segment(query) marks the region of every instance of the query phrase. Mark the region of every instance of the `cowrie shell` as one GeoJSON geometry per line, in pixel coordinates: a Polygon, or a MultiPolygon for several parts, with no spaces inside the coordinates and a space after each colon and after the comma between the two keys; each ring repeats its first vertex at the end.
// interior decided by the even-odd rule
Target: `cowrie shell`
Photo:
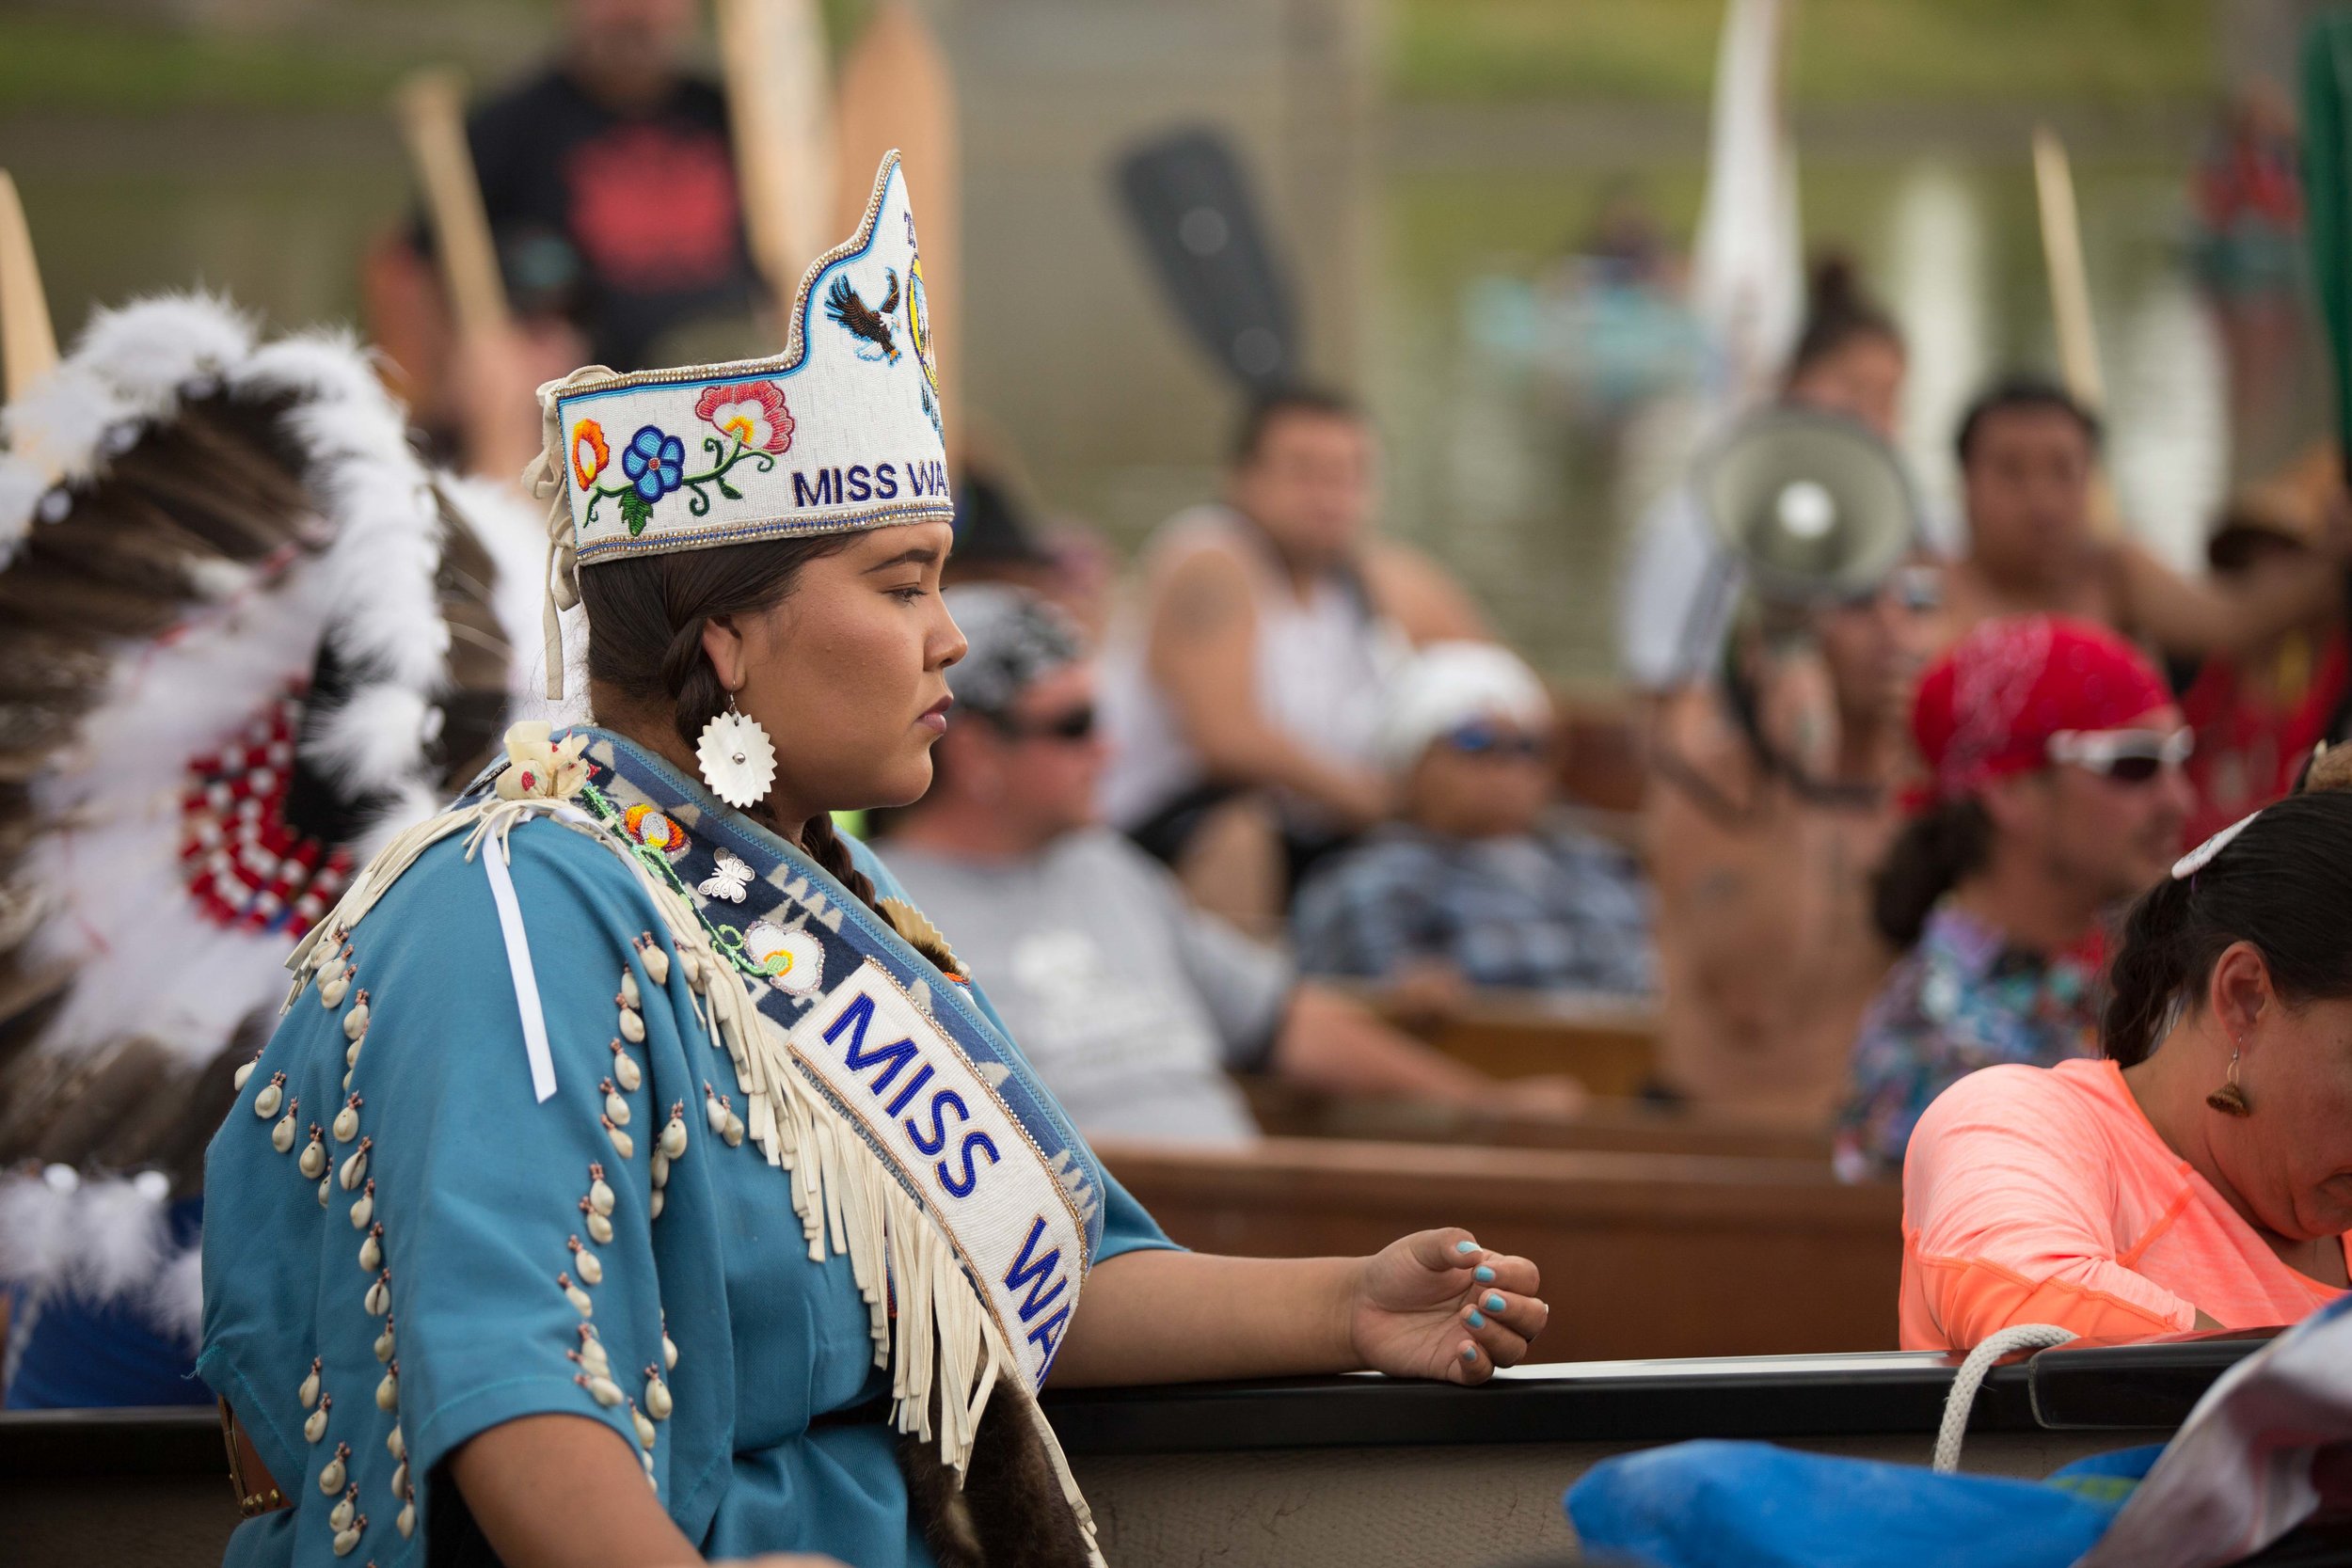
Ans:
{"type": "Polygon", "coordinates": [[[413,1499],[404,1504],[396,1518],[396,1528],[404,1540],[411,1538],[415,1526],[415,1507],[413,1499]]]}
{"type": "Polygon", "coordinates": [[[398,1364],[396,1360],[390,1364],[385,1376],[380,1380],[375,1391],[375,1402],[379,1409],[388,1412],[395,1411],[398,1407],[398,1364]]]}
{"type": "Polygon", "coordinates": [[[278,1073],[257,1093],[254,1102],[254,1113],[258,1118],[266,1120],[278,1114],[285,1100],[283,1089],[284,1073],[278,1073]]]}
{"type": "Polygon", "coordinates": [[[560,1274],[558,1279],[565,1297],[582,1317],[593,1316],[593,1302],[586,1292],[570,1280],[567,1274],[560,1274]]]}
{"type": "Polygon", "coordinates": [[[398,1461],[405,1461],[405,1438],[400,1427],[395,1425],[386,1438],[386,1447],[389,1453],[398,1461]]]}
{"type": "Polygon", "coordinates": [[[379,1363],[388,1363],[391,1358],[395,1346],[394,1327],[389,1316],[385,1326],[373,1343],[373,1352],[379,1363]]]}
{"type": "Polygon", "coordinates": [[[621,1042],[616,1039],[611,1043],[614,1057],[614,1076],[623,1091],[635,1092],[642,1085],[642,1073],[634,1061],[622,1047],[621,1042]]]}
{"type": "Polygon", "coordinates": [[[343,1015],[342,1029],[348,1040],[357,1043],[367,1031],[372,1014],[367,991],[363,989],[350,1010],[343,1015]]]}
{"type": "Polygon", "coordinates": [[[340,1532],[348,1528],[357,1512],[357,1486],[350,1486],[345,1489],[344,1497],[338,1501],[328,1515],[328,1522],[333,1529],[340,1532]]]}
{"type": "Polygon", "coordinates": [[[621,1006],[633,1009],[642,1006],[641,993],[633,974],[625,969],[622,974],[618,1001],[621,1006]]]}
{"type": "Polygon", "coordinates": [[[674,1370],[678,1361],[678,1349],[667,1335],[665,1326],[662,1335],[663,1357],[663,1367],[665,1370],[674,1370]]]}
{"type": "Polygon", "coordinates": [[[366,1229],[372,1222],[373,1200],[373,1184],[371,1180],[366,1185],[361,1195],[353,1204],[350,1211],[350,1220],[354,1229],[366,1229]]]}
{"type": "Polygon", "coordinates": [[[366,1176],[370,1145],[370,1140],[363,1139],[358,1149],[344,1160],[339,1173],[339,1183],[346,1191],[356,1191],[359,1189],[366,1176]]]}
{"type": "Polygon", "coordinates": [[[357,1135],[359,1124],[358,1108],[363,1101],[357,1096],[353,1096],[336,1116],[332,1124],[333,1134],[338,1141],[347,1142],[357,1135]]]}
{"type": "Polygon", "coordinates": [[[346,1050],[345,1057],[347,1070],[343,1081],[347,1093],[351,1075],[351,1069],[355,1069],[364,1043],[364,1037],[352,1040],[346,1050]]]}
{"type": "Polygon", "coordinates": [[[321,1440],[326,1433],[329,1415],[327,1406],[323,1404],[307,1418],[304,1426],[306,1440],[314,1444],[321,1440]]]}
{"type": "Polygon", "coordinates": [[[315,1356],[308,1373],[298,1388],[298,1400],[306,1410],[314,1406],[319,1398],[323,1361],[315,1356]]]}
{"type": "Polygon", "coordinates": [[[649,1196],[648,1208],[648,1219],[660,1219],[666,1205],[666,1194],[661,1188],[656,1187],[649,1196]]]}
{"type": "Polygon", "coordinates": [[[721,1135],[729,1148],[739,1147],[746,1136],[746,1127],[741,1118],[730,1110],[727,1114],[724,1127],[721,1135]]]}
{"type": "Polygon", "coordinates": [[[613,1237],[613,1230],[610,1219],[589,1208],[585,1214],[585,1227],[591,1237],[600,1244],[609,1244],[613,1237]]]}
{"type": "Polygon", "coordinates": [[[377,1226],[364,1238],[358,1252],[358,1263],[362,1270],[371,1273],[378,1272],[382,1263],[382,1248],[380,1241],[381,1227],[377,1226]]]}
{"type": "Polygon", "coordinates": [[[611,1141],[622,1159],[627,1160],[633,1156],[633,1139],[608,1117],[603,1120],[611,1141]]]}
{"type": "Polygon", "coordinates": [[[591,1207],[598,1215],[608,1216],[613,1212],[614,1200],[612,1192],[599,1174],[594,1174],[588,1196],[591,1207]]]}
{"type": "Polygon", "coordinates": [[[318,1205],[324,1209],[328,1207],[332,1183],[331,1177],[321,1176],[318,1188],[318,1205]]]}
{"type": "Polygon", "coordinates": [[[613,1126],[627,1126],[630,1118],[629,1109],[626,1101],[607,1079],[605,1085],[604,1116],[613,1126]]]}
{"type": "Polygon", "coordinates": [[[338,1557],[347,1556],[355,1549],[361,1537],[365,1518],[363,1514],[354,1521],[354,1527],[334,1535],[332,1543],[333,1553],[338,1557]]]}
{"type": "Polygon", "coordinates": [[[645,1038],[645,1033],[642,1016],[635,1008],[622,1007],[618,1015],[618,1027],[623,1037],[630,1043],[640,1043],[645,1038]]]}
{"type": "Polygon", "coordinates": [[[340,1444],[337,1450],[322,1469],[318,1481],[322,1494],[331,1497],[343,1490],[347,1479],[346,1463],[350,1451],[348,1444],[340,1444]]]}
{"type": "Polygon", "coordinates": [[[298,1161],[299,1171],[306,1179],[316,1180],[324,1175],[328,1161],[320,1131],[313,1125],[310,1140],[306,1146],[298,1161]]]}
{"type": "Polygon", "coordinates": [[[591,1375],[580,1379],[599,1405],[609,1408],[618,1406],[624,1399],[622,1392],[616,1384],[608,1376],[591,1375]]]}
{"type": "Polygon", "coordinates": [[[667,1159],[674,1160],[684,1154],[688,1146],[688,1131],[683,1117],[683,1108],[681,1104],[674,1106],[671,1117],[664,1127],[659,1140],[660,1152],[667,1159]]]}
{"type": "Polygon", "coordinates": [[[409,1488],[409,1477],[406,1460],[403,1458],[397,1462],[389,1488],[394,1497],[405,1497],[409,1488]]]}
{"type": "Polygon", "coordinates": [[[706,1117],[710,1131],[715,1134],[723,1134],[729,1114],[727,1107],[714,1095],[710,1093],[707,1084],[706,1117]]]}
{"type": "Polygon", "coordinates": [[[340,1006],[347,992],[353,972],[346,966],[323,973],[318,982],[318,990],[321,1004],[330,1010],[340,1006]]]}
{"type": "Polygon", "coordinates": [[[240,1066],[233,1074],[232,1085],[235,1091],[242,1092],[258,1065],[260,1058],[258,1053],[254,1058],[240,1066]]]}
{"type": "Polygon", "coordinates": [[[649,1161],[653,1187],[657,1191],[666,1186],[672,1163],[670,1157],[664,1153],[658,1142],[649,1161]]]}
{"type": "Polygon", "coordinates": [[[643,965],[656,986],[666,986],[671,967],[669,955],[649,931],[643,935],[638,945],[643,965]]]}
{"type": "Polygon", "coordinates": [[[270,1135],[271,1146],[280,1153],[286,1152],[292,1148],[296,1135],[294,1107],[298,1107],[298,1101],[294,1102],[284,1117],[275,1125],[270,1135]]]}
{"type": "Polygon", "coordinates": [[[672,1398],[665,1383],[648,1367],[644,1397],[644,1408],[657,1420],[668,1418],[674,1407],[672,1398]]]}
{"type": "Polygon", "coordinates": [[[381,1317],[389,1314],[389,1271],[384,1271],[370,1286],[363,1299],[363,1306],[370,1314],[381,1317]]]}
{"type": "Polygon", "coordinates": [[[658,1434],[654,1422],[632,1405],[631,1419],[641,1445],[649,1451],[656,1445],[658,1434]]]}

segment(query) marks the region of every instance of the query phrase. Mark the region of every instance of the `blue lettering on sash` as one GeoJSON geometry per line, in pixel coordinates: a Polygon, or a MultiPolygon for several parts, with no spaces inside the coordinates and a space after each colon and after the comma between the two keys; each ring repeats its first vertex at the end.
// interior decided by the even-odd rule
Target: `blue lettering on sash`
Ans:
{"type": "Polygon", "coordinates": [[[872,494],[868,469],[864,465],[855,465],[847,469],[846,499],[855,501],[868,500],[872,494]]]}
{"type": "MultiPolygon", "coordinates": [[[[853,1071],[873,1065],[882,1069],[868,1085],[876,1095],[887,1088],[902,1068],[916,1055],[916,1048],[910,1037],[868,1053],[864,1049],[867,1026],[875,1013],[871,997],[861,994],[850,1003],[825,1031],[824,1037],[828,1044],[836,1044],[845,1029],[852,1032],[844,1065],[853,1071]]],[[[937,1153],[937,1148],[926,1148],[925,1153],[937,1153]]]]}
{"type": "Polygon", "coordinates": [[[801,471],[795,470],[793,474],[794,505],[802,507],[817,504],[833,504],[839,499],[832,469],[819,469],[817,484],[811,488],[801,471]]]}
{"type": "Polygon", "coordinates": [[[961,1097],[951,1089],[944,1089],[934,1094],[930,1106],[931,1135],[928,1140],[913,1117],[903,1118],[901,1125],[918,1148],[926,1155],[938,1155],[944,1148],[947,1135],[944,1118],[946,1110],[951,1107],[960,1119],[969,1120],[969,1111],[961,1097]]]}
{"type": "Polygon", "coordinates": [[[1070,1307],[1064,1306],[1044,1321],[1030,1330],[1025,1337],[1027,1341],[1038,1346],[1044,1353],[1040,1374],[1041,1385],[1050,1373],[1052,1363],[1057,1353],[1059,1338],[1070,1318],[1070,1307]]]}
{"type": "Polygon", "coordinates": [[[978,1173],[974,1164],[975,1152],[985,1154],[991,1165],[998,1162],[999,1154],[993,1141],[984,1132],[973,1131],[964,1135],[958,1152],[961,1169],[961,1179],[950,1174],[944,1160],[933,1167],[944,1188],[952,1196],[959,1198],[969,1196],[977,1182],[978,1173]]]}
{"type": "Polygon", "coordinates": [[[898,483],[894,464],[885,462],[877,466],[875,471],[876,494],[879,499],[894,499],[898,493],[898,483]]]}
{"type": "Polygon", "coordinates": [[[914,1076],[901,1088],[899,1092],[885,1108],[885,1115],[896,1116],[904,1109],[921,1088],[934,1075],[934,1068],[927,1062],[914,1076]]]}
{"type": "Polygon", "coordinates": [[[1036,1217],[1018,1256],[1002,1280],[1009,1291],[1019,1291],[1025,1284],[1029,1288],[1018,1313],[1021,1322],[1027,1323],[1064,1292],[1068,1279],[1058,1272],[1061,1256],[1057,1246],[1032,1261],[1033,1252],[1043,1234],[1045,1224],[1042,1215],[1036,1217]],[[1051,1278],[1053,1288],[1041,1295],[1040,1290],[1051,1278]]]}

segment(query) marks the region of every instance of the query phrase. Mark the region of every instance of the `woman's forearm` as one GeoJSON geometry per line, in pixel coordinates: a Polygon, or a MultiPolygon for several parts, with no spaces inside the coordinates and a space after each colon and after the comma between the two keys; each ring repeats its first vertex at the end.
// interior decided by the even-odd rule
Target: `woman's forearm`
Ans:
{"type": "Polygon", "coordinates": [[[570,1414],[523,1417],[489,1429],[455,1449],[449,1462],[450,1474],[500,1561],[511,1568],[673,1568],[704,1560],[668,1516],[626,1439],[598,1421],[570,1414]]]}
{"type": "Polygon", "coordinates": [[[1057,1386],[1188,1382],[1349,1370],[1362,1364],[1350,1333],[1350,1306],[1362,1260],[1345,1258],[1267,1259],[1152,1250],[1125,1253],[1095,1266],[1085,1287],[1081,1306],[1057,1355],[1051,1380],[1057,1386]]]}

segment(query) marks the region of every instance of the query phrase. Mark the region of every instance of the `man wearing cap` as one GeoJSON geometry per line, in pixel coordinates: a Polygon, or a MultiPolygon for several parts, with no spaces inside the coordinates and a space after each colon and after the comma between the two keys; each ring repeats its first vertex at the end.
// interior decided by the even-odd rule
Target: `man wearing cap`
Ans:
{"type": "Polygon", "coordinates": [[[1319,866],[1302,889],[1293,922],[1300,960],[1309,972],[1386,982],[1454,981],[1477,987],[1645,994],[1655,987],[1648,894],[1629,856],[1614,846],[1545,819],[1552,802],[1552,711],[1542,684],[1518,657],[1493,643],[1436,643],[1416,656],[1393,685],[1376,738],[1402,804],[1404,816],[1319,866]]]}
{"type": "MultiPolygon", "coordinates": [[[[889,825],[885,861],[928,914],[957,933],[958,953],[989,993],[1041,1076],[1086,1133],[1216,1143],[1246,1141],[1257,1131],[1227,1070],[1266,1070],[1321,1088],[1468,1104],[1501,1099],[1504,1087],[1404,1037],[1351,1000],[1299,979],[1284,958],[1186,903],[1171,875],[1122,837],[1095,824],[1094,790],[1104,754],[1095,727],[1094,677],[1071,624],[1043,599],[1006,584],[950,589],[946,600],[971,648],[947,673],[956,702],[929,794],[889,825]]],[[[1567,1105],[1573,1095],[1558,1086],[1513,1092],[1518,1103],[1567,1105]]]]}
{"type": "Polygon", "coordinates": [[[1886,939],[1906,949],[1863,1022],[1836,1145],[1838,1171],[1851,1180],[1897,1174],[1918,1116],[1950,1084],[1981,1067],[2012,1061],[2045,1067],[2094,1047],[2103,915],[2167,874],[2194,800],[2183,771],[2192,736],[2165,682],[2137,649],[2100,626],[2045,615],[1986,621],[1928,670],[1914,706],[1913,732],[1930,773],[1925,800],[1896,840],[1875,885],[1875,918],[1886,939]]]}

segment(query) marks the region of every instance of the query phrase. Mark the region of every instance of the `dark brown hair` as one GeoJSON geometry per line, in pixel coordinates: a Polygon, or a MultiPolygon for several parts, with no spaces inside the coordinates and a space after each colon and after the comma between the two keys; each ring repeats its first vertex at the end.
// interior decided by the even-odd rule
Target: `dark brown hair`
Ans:
{"type": "Polygon", "coordinates": [[[1785,380],[1791,384],[1816,366],[1859,341],[1881,341],[1901,352],[1906,344],[1897,322],[1864,293],[1854,262],[1843,254],[1831,253],[1816,259],[1809,280],[1806,316],[1788,363],[1785,380]]]}
{"type": "Polygon", "coordinates": [[[1991,822],[1978,800],[1967,798],[1936,805],[1906,822],[1893,842],[1871,884],[1873,923],[1887,940],[1901,949],[1915,943],[1934,905],[1963,879],[1983,868],[1988,862],[1993,836],[1991,822]]]}
{"type": "MultiPolygon", "coordinates": [[[[580,572],[580,594],[589,624],[589,679],[643,713],[668,711],[675,733],[691,749],[708,721],[726,709],[730,698],[702,647],[705,626],[715,617],[762,613],[790,595],[803,566],[848,547],[855,533],[841,531],[787,540],[665,552],[593,565],[580,572]]],[[[751,814],[785,836],[796,837],[806,853],[870,907],[876,892],[824,813],[797,825],[775,822],[761,806],[751,814]]]]}
{"type": "Polygon", "coordinates": [[[2290,1005],[2352,995],[2352,927],[2342,912],[2352,906],[2352,796],[2333,791],[2295,796],[2268,806],[2218,854],[2190,878],[2160,881],[2133,905],[2111,972],[2101,1036],[2105,1054],[2127,1067],[2147,1059],[2204,985],[2221,953],[2240,940],[2259,949],[2280,998],[2290,1005]]]}
{"type": "Polygon", "coordinates": [[[1237,469],[1249,467],[1261,455],[1272,427],[1284,417],[1295,416],[1337,420],[1359,425],[1364,422],[1364,412],[1352,399],[1332,389],[1309,386],[1290,386],[1256,395],[1246,406],[1229,445],[1229,466],[1237,469]]]}

